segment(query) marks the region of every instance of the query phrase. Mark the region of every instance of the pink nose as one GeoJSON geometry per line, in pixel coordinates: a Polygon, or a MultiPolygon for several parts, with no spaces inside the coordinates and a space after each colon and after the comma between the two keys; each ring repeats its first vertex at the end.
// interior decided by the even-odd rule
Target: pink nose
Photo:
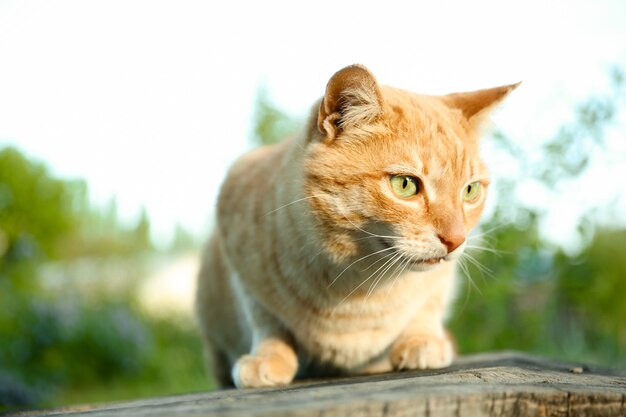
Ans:
{"type": "Polygon", "coordinates": [[[438,235],[438,236],[440,240],[447,248],[449,253],[453,252],[456,249],[463,244],[465,240],[465,236],[459,235],[443,236],[445,235],[438,235]]]}

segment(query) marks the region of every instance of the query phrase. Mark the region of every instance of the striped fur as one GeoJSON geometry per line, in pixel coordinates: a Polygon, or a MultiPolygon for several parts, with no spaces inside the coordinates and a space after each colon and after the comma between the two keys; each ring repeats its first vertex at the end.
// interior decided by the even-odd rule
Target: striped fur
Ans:
{"type": "Polygon", "coordinates": [[[323,98],[315,107],[302,135],[274,146],[259,148],[241,157],[229,171],[218,200],[216,229],[206,245],[198,279],[197,308],[200,326],[219,384],[246,387],[285,385],[297,377],[321,375],[369,373],[411,368],[435,368],[449,365],[453,355],[452,343],[443,326],[454,291],[456,260],[463,250],[465,243],[450,251],[449,240],[461,242],[478,221],[486,198],[488,173],[478,154],[478,117],[506,96],[515,86],[438,97],[415,94],[378,84],[366,67],[352,66],[339,71],[330,80],[323,98]],[[409,175],[420,179],[421,192],[409,199],[399,199],[390,186],[391,175],[409,175]],[[461,198],[463,190],[473,181],[481,181],[483,191],[476,201],[468,203],[461,198]]]}

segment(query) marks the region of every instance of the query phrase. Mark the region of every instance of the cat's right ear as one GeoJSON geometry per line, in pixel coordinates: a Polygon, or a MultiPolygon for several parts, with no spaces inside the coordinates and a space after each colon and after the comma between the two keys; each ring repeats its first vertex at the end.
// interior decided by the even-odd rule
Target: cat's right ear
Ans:
{"type": "Polygon", "coordinates": [[[366,67],[357,64],[346,67],[335,73],[328,82],[325,94],[320,105],[317,124],[320,132],[325,136],[325,140],[332,141],[339,135],[341,131],[349,127],[356,127],[373,122],[382,112],[382,96],[377,82],[374,76],[366,67]]]}
{"type": "Polygon", "coordinates": [[[454,93],[443,97],[444,102],[451,107],[461,111],[462,113],[472,126],[478,127],[494,107],[504,100],[507,96],[521,84],[521,82],[514,84],[501,86],[493,88],[461,93],[454,93]]]}

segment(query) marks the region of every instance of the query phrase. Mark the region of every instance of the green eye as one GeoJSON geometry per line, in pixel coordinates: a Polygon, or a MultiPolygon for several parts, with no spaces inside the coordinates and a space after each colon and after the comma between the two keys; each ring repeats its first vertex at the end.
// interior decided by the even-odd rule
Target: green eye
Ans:
{"type": "Polygon", "coordinates": [[[466,186],[463,192],[463,200],[467,202],[472,202],[476,200],[480,195],[481,191],[481,183],[477,181],[471,183],[466,186]]]}
{"type": "Polygon", "coordinates": [[[417,194],[419,190],[418,185],[418,181],[415,177],[399,175],[397,176],[392,176],[390,179],[392,189],[397,196],[401,198],[406,199],[411,197],[417,194]]]}

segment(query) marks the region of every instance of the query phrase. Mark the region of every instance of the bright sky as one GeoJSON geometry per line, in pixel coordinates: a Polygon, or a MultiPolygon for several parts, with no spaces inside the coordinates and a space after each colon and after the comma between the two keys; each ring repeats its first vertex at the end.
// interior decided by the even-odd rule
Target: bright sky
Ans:
{"type": "Polygon", "coordinates": [[[259,83],[265,83],[276,103],[290,113],[303,114],[323,92],[327,79],[342,66],[357,62],[367,65],[381,82],[419,92],[436,94],[481,88],[523,80],[523,84],[494,118],[501,129],[530,142],[549,136],[568,116],[573,104],[607,85],[608,66],[626,59],[626,4],[623,0],[506,2],[502,1],[381,2],[324,0],[312,2],[107,0],[0,0],[0,146],[11,144],[49,165],[53,172],[67,178],[86,178],[95,204],[104,204],[115,195],[121,216],[133,221],[145,205],[158,239],[168,240],[177,222],[201,236],[209,227],[216,192],[230,162],[250,145],[252,106],[259,83]]]}

